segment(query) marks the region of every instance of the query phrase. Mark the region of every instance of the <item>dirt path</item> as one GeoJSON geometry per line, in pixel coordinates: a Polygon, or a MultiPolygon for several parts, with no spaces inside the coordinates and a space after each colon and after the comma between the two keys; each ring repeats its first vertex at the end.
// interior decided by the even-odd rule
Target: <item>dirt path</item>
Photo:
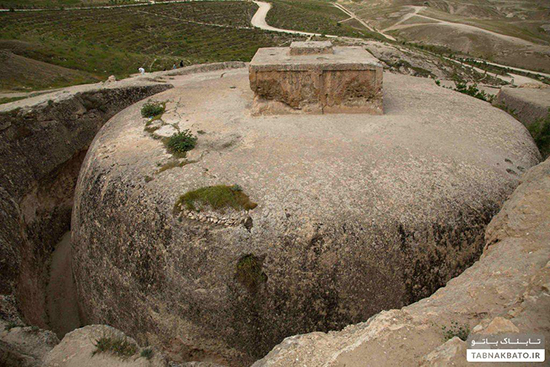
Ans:
{"type": "Polygon", "coordinates": [[[354,19],[361,23],[364,27],[373,32],[378,33],[382,35],[386,38],[393,41],[397,40],[392,36],[386,34],[380,31],[379,31],[372,27],[367,23],[358,17],[353,12],[346,8],[342,5],[338,3],[333,3],[333,5],[342,11],[349,16],[350,16],[350,19],[354,19]]]}
{"type": "Polygon", "coordinates": [[[67,232],[57,246],[52,255],[50,267],[50,277],[47,289],[47,306],[50,323],[50,327],[57,335],[60,339],[68,332],[82,326],[79,316],[75,285],[72,274],[71,257],[71,233],[67,232]]]}
{"type": "Polygon", "coordinates": [[[448,26],[460,30],[485,33],[501,39],[507,41],[522,45],[537,46],[535,43],[519,38],[498,33],[475,26],[457,22],[447,21],[420,14],[418,13],[426,8],[425,7],[415,6],[410,6],[410,8],[414,9],[414,12],[406,14],[402,19],[391,26],[382,31],[388,31],[420,26],[448,26]],[[432,21],[436,23],[427,23],[401,24],[404,22],[414,16],[432,21]]]}
{"type": "MultiPolygon", "coordinates": [[[[508,73],[508,75],[499,75],[491,72],[487,72],[487,74],[504,81],[519,86],[526,84],[543,84],[543,83],[535,79],[516,74],[508,73]]],[[[486,72],[486,70],[470,65],[466,64],[454,59],[447,57],[443,57],[447,60],[461,65],[464,67],[469,67],[474,70],[482,74],[486,72]]]]}
{"type": "Polygon", "coordinates": [[[399,21],[395,23],[391,26],[383,30],[386,31],[392,30],[395,29],[399,29],[396,27],[413,17],[417,15],[420,11],[426,9],[426,7],[420,6],[409,6],[411,7],[408,7],[413,9],[413,11],[414,12],[405,14],[399,21]]]}
{"type": "Polygon", "coordinates": [[[485,62],[489,65],[498,66],[498,67],[507,68],[511,70],[535,74],[543,76],[550,78],[550,74],[537,71],[533,71],[531,70],[514,67],[513,67],[506,65],[496,63],[483,60],[480,60],[485,62]]]}
{"type": "MultiPolygon", "coordinates": [[[[264,2],[260,1],[253,1],[259,8],[252,18],[251,22],[252,26],[265,30],[278,32],[282,33],[302,35],[309,36],[321,36],[321,34],[308,32],[299,31],[284,29],[273,27],[267,24],[266,19],[267,13],[272,7],[271,3],[264,2]]],[[[326,37],[335,38],[338,36],[332,35],[326,35],[326,37]]]]}

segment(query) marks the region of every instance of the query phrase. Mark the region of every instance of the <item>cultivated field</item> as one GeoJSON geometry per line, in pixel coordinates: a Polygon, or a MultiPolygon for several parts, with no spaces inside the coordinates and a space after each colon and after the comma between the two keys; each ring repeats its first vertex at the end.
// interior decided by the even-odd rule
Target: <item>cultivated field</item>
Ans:
{"type": "Polygon", "coordinates": [[[273,7],[269,12],[266,19],[268,24],[275,27],[286,29],[297,30],[315,33],[354,37],[365,37],[376,38],[380,37],[378,34],[371,32],[359,23],[347,21],[350,17],[339,9],[332,5],[332,1],[322,0],[272,0],[273,7]]]}
{"type": "MultiPolygon", "coordinates": [[[[167,69],[183,60],[185,65],[212,62],[236,60],[249,61],[259,47],[285,45],[299,37],[260,30],[250,27],[250,19],[258,7],[253,3],[234,1],[206,1],[200,2],[106,9],[29,12],[8,12],[0,14],[0,50],[35,60],[82,72],[90,78],[103,78],[112,74],[123,77],[136,72],[140,66],[152,71],[167,69]]],[[[31,77],[19,82],[9,75],[1,74],[0,84],[3,89],[45,88],[42,82],[33,82],[31,77]]],[[[83,80],[75,80],[64,84],[72,84],[83,80]]],[[[45,86],[56,87],[63,83],[45,86]]]]}
{"type": "Polygon", "coordinates": [[[62,7],[91,6],[135,3],[135,0],[0,0],[0,9],[26,9],[47,8],[58,9],[62,7]]]}

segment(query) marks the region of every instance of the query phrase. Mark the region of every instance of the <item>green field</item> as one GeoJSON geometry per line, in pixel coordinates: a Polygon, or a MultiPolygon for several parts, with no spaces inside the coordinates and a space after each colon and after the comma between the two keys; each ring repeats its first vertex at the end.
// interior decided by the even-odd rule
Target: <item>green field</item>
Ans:
{"type": "MultiPolygon", "coordinates": [[[[251,28],[250,19],[258,7],[253,3],[234,1],[206,1],[199,2],[106,9],[27,12],[7,12],[0,14],[0,49],[24,57],[83,72],[92,77],[103,79],[112,74],[122,78],[136,72],[140,66],[149,71],[168,69],[182,60],[185,65],[223,61],[238,60],[249,61],[259,47],[286,45],[299,37],[251,28]]],[[[6,83],[12,83],[12,78],[6,82],[7,75],[2,75],[0,81],[3,89],[15,90],[44,88],[48,86],[27,82],[7,88],[6,83]]]]}
{"type": "Polygon", "coordinates": [[[135,1],[133,0],[0,0],[0,8],[5,9],[11,9],[9,8],[20,9],[45,8],[54,8],[58,9],[62,7],[92,6],[101,5],[123,4],[132,3],[135,1]]]}

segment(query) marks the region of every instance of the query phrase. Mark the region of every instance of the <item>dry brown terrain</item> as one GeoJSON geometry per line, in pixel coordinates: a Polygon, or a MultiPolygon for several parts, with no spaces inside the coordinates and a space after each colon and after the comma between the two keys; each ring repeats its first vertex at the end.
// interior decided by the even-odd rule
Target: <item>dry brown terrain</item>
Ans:
{"type": "Polygon", "coordinates": [[[550,71],[550,1],[523,0],[511,2],[495,0],[480,1],[470,0],[453,1],[449,0],[432,0],[428,1],[408,0],[365,0],[360,2],[342,2],[341,4],[378,30],[401,40],[447,48],[458,54],[468,55],[509,65],[540,71],[550,71]]]}

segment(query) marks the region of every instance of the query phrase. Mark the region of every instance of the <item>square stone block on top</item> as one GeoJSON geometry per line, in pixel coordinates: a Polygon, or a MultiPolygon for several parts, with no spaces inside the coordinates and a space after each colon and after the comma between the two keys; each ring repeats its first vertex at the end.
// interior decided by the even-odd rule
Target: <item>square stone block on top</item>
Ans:
{"type": "Polygon", "coordinates": [[[253,113],[262,114],[293,113],[297,112],[310,113],[357,113],[382,114],[382,89],[383,69],[377,59],[361,47],[333,47],[330,42],[293,42],[291,47],[261,48],[256,53],[249,66],[250,85],[255,94],[253,113]]]}
{"type": "Polygon", "coordinates": [[[319,54],[333,54],[334,52],[332,42],[328,41],[317,41],[313,42],[309,41],[296,41],[291,43],[290,50],[290,55],[296,55],[319,54]]]}

